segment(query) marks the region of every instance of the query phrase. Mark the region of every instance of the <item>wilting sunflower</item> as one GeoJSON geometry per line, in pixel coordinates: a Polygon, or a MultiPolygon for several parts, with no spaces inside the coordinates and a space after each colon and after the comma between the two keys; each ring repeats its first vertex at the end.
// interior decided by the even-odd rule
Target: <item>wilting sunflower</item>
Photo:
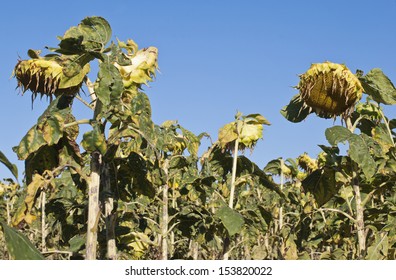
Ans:
{"type": "Polygon", "coordinates": [[[359,80],[345,65],[328,62],[324,62],[324,63],[312,64],[309,70],[300,76],[300,82],[296,88],[299,89],[301,98],[304,102],[303,109],[308,107],[320,117],[329,118],[335,117],[340,115],[345,119],[351,114],[354,109],[354,105],[361,99],[363,88],[359,80]]]}
{"type": "Polygon", "coordinates": [[[149,47],[138,51],[125,57],[130,61],[130,64],[123,66],[117,63],[114,64],[119,70],[123,80],[124,88],[127,89],[134,86],[140,86],[140,84],[148,84],[146,83],[153,80],[151,79],[155,76],[155,72],[158,68],[157,57],[158,59],[158,52],[157,48],[153,47],[149,47]]]}
{"type": "Polygon", "coordinates": [[[62,94],[74,95],[78,93],[86,75],[90,69],[89,64],[86,64],[82,67],[70,58],[63,59],[58,56],[53,56],[49,57],[40,57],[27,60],[19,60],[14,69],[13,73],[18,82],[18,86],[24,92],[28,90],[32,91],[32,101],[40,94],[40,97],[47,96],[52,98],[52,95],[58,96],[62,94]]]}

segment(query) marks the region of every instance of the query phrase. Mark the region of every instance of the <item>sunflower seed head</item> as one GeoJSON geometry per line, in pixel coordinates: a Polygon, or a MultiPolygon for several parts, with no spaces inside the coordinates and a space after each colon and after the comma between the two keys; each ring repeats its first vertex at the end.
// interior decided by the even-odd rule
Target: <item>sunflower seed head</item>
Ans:
{"type": "Polygon", "coordinates": [[[301,98],[303,99],[306,105],[311,108],[319,116],[325,118],[340,116],[345,119],[353,112],[355,104],[361,99],[363,88],[359,80],[345,65],[328,62],[324,62],[324,63],[312,64],[309,70],[300,76],[300,81],[297,87],[299,89],[301,98]]]}

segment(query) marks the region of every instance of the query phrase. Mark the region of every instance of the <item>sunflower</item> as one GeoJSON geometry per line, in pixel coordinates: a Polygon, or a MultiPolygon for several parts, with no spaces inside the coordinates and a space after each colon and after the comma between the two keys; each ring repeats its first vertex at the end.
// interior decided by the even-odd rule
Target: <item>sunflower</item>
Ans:
{"type": "Polygon", "coordinates": [[[330,118],[340,116],[344,119],[348,118],[353,111],[355,104],[362,98],[363,87],[358,79],[345,65],[328,62],[312,64],[308,71],[300,76],[300,82],[296,88],[299,89],[300,97],[304,102],[303,109],[308,108],[319,116],[325,118],[330,118]]]}
{"type": "Polygon", "coordinates": [[[40,97],[46,96],[52,99],[52,95],[58,96],[62,94],[74,95],[78,93],[86,76],[90,69],[89,64],[86,64],[82,67],[70,58],[64,58],[57,56],[52,56],[48,57],[40,57],[27,60],[19,60],[14,69],[13,73],[18,82],[18,86],[22,89],[23,93],[29,90],[32,92],[32,101],[40,94],[40,97]]]}

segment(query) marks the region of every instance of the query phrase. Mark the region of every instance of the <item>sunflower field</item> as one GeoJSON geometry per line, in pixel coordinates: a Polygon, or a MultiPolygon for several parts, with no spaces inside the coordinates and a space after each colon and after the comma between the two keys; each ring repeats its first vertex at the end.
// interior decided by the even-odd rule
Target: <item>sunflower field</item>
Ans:
{"type": "Polygon", "coordinates": [[[280,112],[288,121],[298,123],[312,113],[320,118],[341,118],[341,124],[327,128],[324,132],[328,143],[318,143],[322,151],[316,158],[304,153],[297,158],[277,158],[260,167],[245,156],[244,150],[251,150],[263,136],[263,127],[272,123],[259,113],[238,114],[221,128],[208,149],[199,155],[202,139],[210,136],[206,133],[195,134],[175,121],[156,124],[152,121],[150,100],[141,87],[152,82],[158,69],[158,49],[154,47],[141,48],[132,40],[111,42],[112,31],[108,22],[102,17],[87,17],[59,37],[58,47],[50,48],[45,56],[39,50],[28,50],[29,59],[17,61],[13,74],[19,88],[35,102],[38,97],[50,100],[47,108],[13,150],[25,164],[24,177],[19,179],[17,167],[0,152],[0,165],[9,170],[13,177],[0,180],[0,259],[37,259],[58,260],[81,259],[118,259],[165,260],[169,259],[214,260],[308,260],[359,259],[392,260],[396,258],[396,156],[395,137],[396,119],[386,118],[382,105],[396,105],[396,89],[388,77],[378,67],[366,73],[359,70],[353,73],[344,65],[327,61],[313,64],[300,78],[295,95],[280,112]],[[86,108],[86,119],[77,119],[73,114],[73,105],[80,101],[86,108]],[[96,66],[95,81],[89,78],[96,66]],[[347,145],[344,153],[339,145],[347,145]]]}

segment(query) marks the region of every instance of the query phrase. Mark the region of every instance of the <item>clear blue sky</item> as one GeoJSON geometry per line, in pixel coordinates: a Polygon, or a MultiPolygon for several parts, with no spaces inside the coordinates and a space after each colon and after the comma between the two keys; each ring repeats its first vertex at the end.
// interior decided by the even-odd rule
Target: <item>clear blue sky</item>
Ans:
{"type": "MultiPolygon", "coordinates": [[[[294,124],[285,120],[278,111],[298,92],[291,87],[298,83],[298,75],[306,71],[310,64],[327,60],[338,63],[344,63],[354,72],[357,68],[367,72],[377,66],[396,82],[396,0],[372,1],[219,1],[162,1],[158,0],[144,1],[78,1],[70,0],[61,2],[51,1],[4,1],[0,12],[1,56],[0,77],[0,149],[15,163],[17,159],[11,148],[17,144],[48,104],[45,100],[36,102],[31,110],[30,92],[21,97],[15,89],[17,80],[10,78],[18,58],[27,59],[27,49],[42,49],[46,46],[57,46],[56,36],[61,35],[70,27],[78,24],[83,17],[96,15],[106,18],[111,24],[114,38],[125,40],[132,37],[141,47],[156,46],[159,50],[159,65],[161,73],[146,91],[151,101],[154,122],[159,124],[166,120],[178,120],[180,124],[196,133],[208,132],[215,141],[220,126],[232,121],[237,110],[245,114],[261,113],[273,124],[269,127],[265,127],[263,139],[249,157],[262,168],[269,160],[281,157],[296,157],[304,151],[315,157],[320,150],[317,144],[327,144],[324,135],[325,128],[332,126],[334,120],[324,120],[311,115],[302,123],[294,124]]],[[[396,107],[386,107],[389,117],[396,118],[396,107]]],[[[75,114],[82,117],[85,112],[80,105],[75,107],[75,114]]],[[[0,165],[0,178],[12,176],[0,165]]],[[[23,162],[18,162],[19,170],[23,171],[23,162]]]]}

